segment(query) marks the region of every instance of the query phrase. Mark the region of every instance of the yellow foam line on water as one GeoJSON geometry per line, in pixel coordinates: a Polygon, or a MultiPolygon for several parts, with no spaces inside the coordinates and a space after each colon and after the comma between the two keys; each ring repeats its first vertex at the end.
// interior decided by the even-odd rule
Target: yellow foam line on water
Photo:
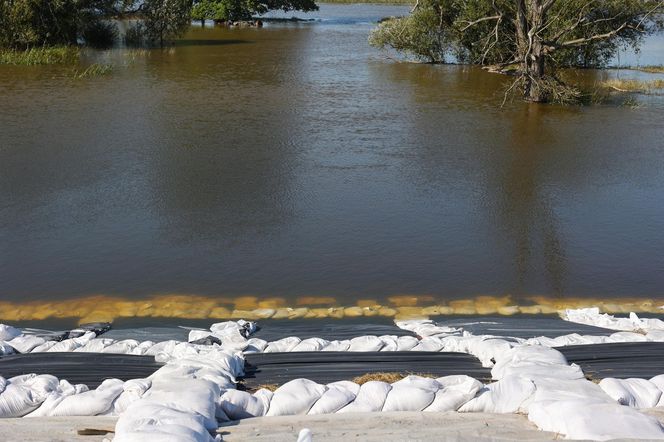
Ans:
{"type": "Polygon", "coordinates": [[[244,296],[231,298],[176,294],[168,294],[137,300],[101,295],[59,301],[22,303],[0,302],[0,321],[44,320],[51,318],[75,318],[81,322],[112,321],[119,318],[141,317],[224,320],[241,318],[250,320],[267,319],[326,318],[363,317],[379,316],[399,319],[420,318],[442,315],[475,315],[554,314],[568,308],[599,307],[605,313],[663,313],[664,299],[627,298],[621,299],[579,298],[551,298],[543,296],[525,297],[522,303],[515,303],[510,296],[480,296],[468,299],[459,299],[437,304],[433,296],[403,295],[390,296],[387,303],[381,305],[377,300],[364,299],[358,300],[356,305],[340,306],[334,297],[300,297],[289,306],[286,299],[277,297],[261,298],[254,296],[244,296]]]}

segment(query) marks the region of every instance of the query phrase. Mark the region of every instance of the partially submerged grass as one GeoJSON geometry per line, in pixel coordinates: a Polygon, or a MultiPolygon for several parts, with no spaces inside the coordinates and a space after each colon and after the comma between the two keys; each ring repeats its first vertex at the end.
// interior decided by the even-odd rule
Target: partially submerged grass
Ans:
{"type": "Polygon", "coordinates": [[[32,48],[25,50],[0,49],[0,64],[21,65],[26,65],[30,66],[35,65],[68,64],[73,64],[78,62],[80,52],[79,48],[71,46],[62,46],[58,47],[46,47],[32,48]]]}
{"type": "Polygon", "coordinates": [[[100,64],[96,63],[89,66],[85,69],[81,71],[75,69],[73,76],[76,79],[80,79],[105,75],[112,71],[112,66],[107,64],[100,64]]]}
{"type": "Polygon", "coordinates": [[[664,79],[659,79],[646,81],[630,79],[610,79],[599,83],[600,86],[607,89],[611,89],[619,92],[632,93],[649,93],[658,89],[664,89],[664,79]]]}
{"type": "Polygon", "coordinates": [[[368,382],[373,381],[379,381],[389,383],[393,383],[401,380],[409,376],[414,375],[418,376],[423,377],[435,378],[435,376],[428,374],[405,373],[395,372],[377,372],[375,373],[369,373],[353,378],[352,381],[359,385],[362,385],[368,382]]]}
{"type": "Polygon", "coordinates": [[[651,66],[645,66],[633,68],[633,69],[649,73],[664,73],[664,66],[660,65],[655,65],[651,66]]]}

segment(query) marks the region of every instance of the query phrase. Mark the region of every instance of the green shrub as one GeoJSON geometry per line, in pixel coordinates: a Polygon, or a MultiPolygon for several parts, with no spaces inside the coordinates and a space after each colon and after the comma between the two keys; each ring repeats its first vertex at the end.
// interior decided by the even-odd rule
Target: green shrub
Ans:
{"type": "Polygon", "coordinates": [[[145,30],[144,26],[140,21],[127,29],[124,36],[124,42],[126,46],[131,47],[138,47],[142,46],[144,42],[145,30]]]}
{"type": "Polygon", "coordinates": [[[96,48],[108,48],[114,45],[118,38],[118,29],[116,24],[112,22],[100,21],[94,21],[86,25],[82,32],[82,37],[87,45],[96,48]]]}

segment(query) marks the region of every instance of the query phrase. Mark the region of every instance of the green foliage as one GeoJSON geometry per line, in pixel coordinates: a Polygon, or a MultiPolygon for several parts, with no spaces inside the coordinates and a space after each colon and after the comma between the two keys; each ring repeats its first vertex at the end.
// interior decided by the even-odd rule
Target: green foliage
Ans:
{"type": "Polygon", "coordinates": [[[77,38],[81,36],[84,28],[99,20],[110,11],[114,10],[116,0],[0,0],[0,47],[24,48],[37,46],[72,45],[77,44],[77,38]]]}
{"type": "Polygon", "coordinates": [[[382,22],[371,33],[369,37],[369,43],[373,46],[383,49],[387,47],[413,55],[420,60],[432,63],[444,62],[446,54],[450,52],[452,46],[447,33],[448,28],[441,27],[439,16],[433,8],[420,8],[407,17],[393,18],[382,22]]]}
{"type": "Polygon", "coordinates": [[[192,10],[192,18],[196,20],[212,19],[213,20],[229,20],[234,21],[251,19],[254,14],[263,14],[271,10],[281,10],[285,12],[293,10],[298,10],[306,12],[310,11],[319,10],[314,0],[195,0],[192,10]]]}
{"type": "Polygon", "coordinates": [[[118,38],[118,29],[115,23],[98,20],[94,20],[85,26],[82,32],[82,36],[86,44],[95,48],[105,48],[112,47],[118,38]]]}
{"type": "Polygon", "coordinates": [[[27,50],[14,50],[12,49],[0,50],[0,64],[21,65],[37,65],[60,64],[72,64],[78,62],[79,58],[79,49],[75,47],[68,46],[64,47],[47,47],[31,48],[27,50]]]}
{"type": "Polygon", "coordinates": [[[128,27],[124,35],[124,42],[126,46],[133,47],[139,47],[143,45],[145,30],[144,26],[142,22],[138,22],[128,27]]]}
{"type": "Polygon", "coordinates": [[[142,3],[142,10],[144,21],[145,36],[151,42],[159,45],[163,47],[165,43],[170,42],[184,33],[191,23],[191,16],[192,4],[191,0],[144,0],[142,3]]]}

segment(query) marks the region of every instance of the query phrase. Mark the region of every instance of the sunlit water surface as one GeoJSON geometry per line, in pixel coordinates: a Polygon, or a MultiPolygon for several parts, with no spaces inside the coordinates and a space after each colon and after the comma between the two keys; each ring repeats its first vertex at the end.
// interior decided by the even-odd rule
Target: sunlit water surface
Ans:
{"type": "MultiPolygon", "coordinates": [[[[0,297],[6,301],[56,300],[99,293],[136,299],[170,292],[216,297],[249,294],[264,297],[331,296],[344,306],[360,298],[384,299],[393,294],[431,295],[437,300],[509,294],[517,299],[537,293],[549,297],[664,297],[664,105],[659,97],[642,97],[637,108],[608,105],[585,107],[536,106],[513,102],[500,108],[506,78],[469,67],[422,65],[396,62],[367,45],[368,32],[380,17],[407,13],[408,7],[324,4],[313,23],[269,24],[262,29],[193,28],[173,50],[131,54],[121,49],[87,56],[116,66],[108,76],[74,80],[69,67],[0,67],[0,297]]],[[[664,63],[662,38],[653,38],[639,55],[621,54],[622,63],[664,63]]],[[[581,72],[584,81],[596,81],[604,76],[640,74],[613,72],[581,72]]]]}

